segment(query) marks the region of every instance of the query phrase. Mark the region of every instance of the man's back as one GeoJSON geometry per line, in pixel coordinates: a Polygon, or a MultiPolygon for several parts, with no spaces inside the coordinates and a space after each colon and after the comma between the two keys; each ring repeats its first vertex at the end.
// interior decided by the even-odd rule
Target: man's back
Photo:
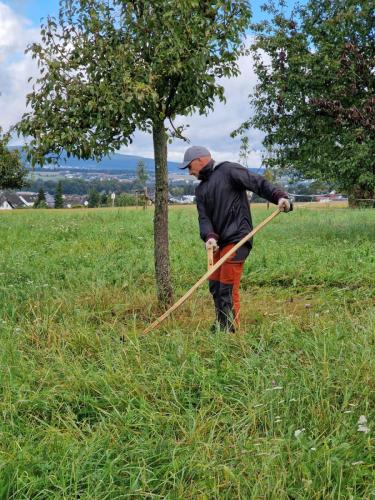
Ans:
{"type": "Polygon", "coordinates": [[[246,190],[253,191],[272,202],[276,203],[281,196],[285,195],[283,191],[272,185],[263,177],[252,173],[244,167],[236,163],[224,162],[217,164],[210,162],[200,173],[201,182],[196,189],[196,198],[199,215],[201,238],[206,241],[208,233],[216,233],[219,246],[237,242],[252,230],[252,222],[246,190]]]}

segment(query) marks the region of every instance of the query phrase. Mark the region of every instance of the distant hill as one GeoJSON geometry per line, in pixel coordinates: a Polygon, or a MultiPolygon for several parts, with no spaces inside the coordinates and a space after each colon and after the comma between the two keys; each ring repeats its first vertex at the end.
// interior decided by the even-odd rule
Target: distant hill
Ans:
{"type": "MultiPolygon", "coordinates": [[[[137,164],[140,160],[144,162],[146,168],[150,174],[154,174],[154,159],[138,156],[121,154],[117,153],[104,158],[98,162],[91,160],[81,160],[74,157],[68,158],[64,152],[59,163],[59,168],[92,171],[99,172],[128,173],[135,172],[137,164]]],[[[175,162],[168,162],[168,169],[169,173],[175,173],[184,174],[186,171],[179,169],[179,163],[175,162]]],[[[250,168],[252,172],[262,173],[264,169],[250,168]]],[[[17,145],[10,148],[13,149],[21,149],[17,145]]],[[[49,168],[54,168],[52,164],[49,168]]],[[[23,153],[22,154],[25,162],[25,159],[23,153]]]]}
{"type": "MultiPolygon", "coordinates": [[[[100,172],[106,172],[111,171],[120,173],[123,172],[135,172],[137,164],[141,159],[145,163],[145,167],[150,173],[154,173],[154,160],[150,158],[145,158],[140,156],[120,154],[116,153],[104,158],[100,161],[96,162],[93,160],[81,160],[74,157],[67,158],[67,156],[64,152],[59,161],[59,165],[57,167],[68,169],[95,171],[100,172]]],[[[168,171],[171,173],[182,172],[179,168],[179,163],[175,162],[168,162],[168,171]]],[[[10,149],[20,149],[20,147],[14,146],[10,149]]],[[[21,151],[21,153],[25,162],[25,157],[21,151]]],[[[54,168],[53,164],[48,167],[54,168]]],[[[41,166],[36,166],[37,168],[41,166]]]]}

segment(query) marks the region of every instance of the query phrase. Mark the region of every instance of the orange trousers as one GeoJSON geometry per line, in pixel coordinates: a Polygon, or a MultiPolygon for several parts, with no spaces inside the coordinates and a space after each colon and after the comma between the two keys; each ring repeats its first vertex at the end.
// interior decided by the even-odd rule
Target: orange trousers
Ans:
{"type": "MultiPolygon", "coordinates": [[[[240,302],[240,297],[239,288],[245,260],[250,252],[250,247],[243,246],[226,262],[216,271],[210,276],[209,283],[209,288],[215,304],[216,319],[221,329],[234,331],[236,326],[239,326],[240,302]]],[[[227,253],[227,252],[235,246],[234,242],[218,250],[214,255],[214,264],[227,253]]]]}

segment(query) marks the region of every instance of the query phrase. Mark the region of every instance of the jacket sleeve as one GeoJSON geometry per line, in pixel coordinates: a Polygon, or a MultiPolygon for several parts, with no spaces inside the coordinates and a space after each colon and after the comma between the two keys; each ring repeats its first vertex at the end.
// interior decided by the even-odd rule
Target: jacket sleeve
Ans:
{"type": "Polygon", "coordinates": [[[232,164],[229,169],[229,176],[232,184],[235,189],[245,189],[253,192],[271,202],[277,205],[279,198],[288,198],[287,193],[279,187],[272,184],[262,176],[251,172],[244,167],[238,164],[232,164]]]}
{"type": "Polygon", "coordinates": [[[200,234],[201,239],[206,242],[208,239],[213,238],[218,241],[219,235],[214,231],[212,223],[206,212],[203,200],[201,196],[196,192],[196,201],[197,205],[200,234]]]}

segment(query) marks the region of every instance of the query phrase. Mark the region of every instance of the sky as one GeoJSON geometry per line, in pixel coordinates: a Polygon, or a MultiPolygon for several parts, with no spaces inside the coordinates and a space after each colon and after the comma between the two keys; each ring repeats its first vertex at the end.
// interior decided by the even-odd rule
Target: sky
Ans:
{"type": "MultiPolygon", "coordinates": [[[[37,75],[36,62],[23,52],[28,44],[40,39],[40,22],[41,18],[58,13],[59,0],[0,0],[0,126],[5,130],[18,121],[26,110],[26,95],[31,89],[32,83],[28,83],[28,77],[37,75]]],[[[238,78],[223,79],[219,82],[225,87],[226,104],[217,102],[213,111],[207,116],[194,115],[178,119],[175,123],[189,125],[186,134],[191,144],[207,146],[216,160],[239,161],[240,138],[232,139],[229,134],[251,115],[247,97],[256,83],[256,79],[250,55],[239,59],[241,74],[238,78]]],[[[153,158],[152,136],[136,131],[132,145],[123,148],[118,152],[137,155],[153,158]]],[[[263,134],[258,130],[250,130],[248,134],[252,150],[249,156],[248,165],[254,167],[262,166],[262,144],[263,134]]],[[[184,151],[188,146],[184,141],[175,139],[168,149],[168,157],[170,161],[182,161],[184,151]]],[[[264,0],[252,1],[253,19],[260,20],[262,15],[260,7],[264,0]]],[[[19,144],[22,140],[15,138],[12,144],[19,144]]]]}

